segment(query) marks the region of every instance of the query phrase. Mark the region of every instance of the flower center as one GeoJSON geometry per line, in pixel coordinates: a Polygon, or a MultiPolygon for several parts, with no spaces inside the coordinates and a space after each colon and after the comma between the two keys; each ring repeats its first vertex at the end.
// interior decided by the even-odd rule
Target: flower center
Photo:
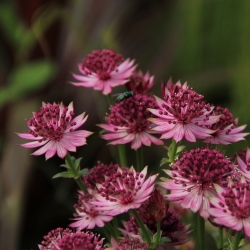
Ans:
{"type": "Polygon", "coordinates": [[[106,117],[107,123],[112,124],[116,126],[125,127],[127,128],[127,133],[131,133],[136,134],[150,129],[151,122],[147,120],[151,117],[156,117],[148,111],[148,108],[157,108],[156,102],[154,98],[150,96],[141,94],[135,94],[129,98],[125,99],[111,107],[110,114],[106,117]]]}
{"type": "Polygon", "coordinates": [[[107,178],[105,182],[103,182],[101,187],[98,190],[99,193],[108,200],[112,202],[116,202],[118,199],[121,204],[127,204],[132,203],[136,194],[141,188],[142,182],[140,181],[144,176],[143,174],[129,170],[120,170],[120,171],[107,178]]]}
{"type": "MultiPolygon", "coordinates": [[[[211,150],[206,148],[204,149],[198,149],[200,148],[189,151],[183,154],[183,156],[172,165],[173,170],[174,178],[179,175],[193,183],[195,183],[196,187],[199,185],[201,190],[207,190],[213,188],[213,183],[220,183],[220,185],[227,185],[227,181],[226,178],[231,172],[234,168],[229,159],[225,158],[223,154],[216,150],[211,150]]],[[[186,184],[183,180],[184,187],[186,184]]]]}
{"type": "Polygon", "coordinates": [[[33,114],[33,116],[27,123],[30,129],[29,132],[31,134],[35,137],[42,137],[42,139],[38,140],[41,142],[47,140],[59,141],[62,139],[64,131],[69,127],[67,126],[73,126],[77,124],[74,122],[70,122],[74,114],[73,111],[68,112],[68,107],[64,107],[59,105],[60,104],[45,104],[40,110],[40,111],[33,114]]]}
{"type": "Polygon", "coordinates": [[[104,50],[96,50],[94,51],[85,58],[84,59],[81,66],[83,71],[85,75],[90,75],[94,73],[92,72],[96,73],[101,80],[106,80],[110,79],[110,73],[116,70],[119,65],[124,61],[124,59],[120,54],[116,54],[113,50],[102,49],[104,50]]]}
{"type": "MultiPolygon", "coordinates": [[[[210,105],[203,101],[202,100],[204,97],[193,90],[188,89],[178,85],[175,85],[168,89],[170,91],[164,97],[164,98],[167,103],[162,105],[162,108],[166,110],[167,115],[169,111],[178,121],[178,123],[183,123],[181,124],[189,123],[193,118],[202,116],[203,115],[208,111],[210,111],[210,105]]],[[[204,121],[208,120],[210,116],[204,117],[204,121]]]]}

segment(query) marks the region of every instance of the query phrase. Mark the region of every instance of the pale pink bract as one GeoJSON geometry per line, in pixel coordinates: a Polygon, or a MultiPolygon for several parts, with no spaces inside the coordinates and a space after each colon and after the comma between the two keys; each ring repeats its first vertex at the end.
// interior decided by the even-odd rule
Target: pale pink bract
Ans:
{"type": "Polygon", "coordinates": [[[75,228],[79,230],[85,229],[92,229],[97,226],[98,227],[103,227],[105,222],[110,222],[113,218],[112,216],[108,215],[106,211],[102,211],[101,209],[97,209],[97,206],[93,205],[92,202],[96,201],[95,197],[91,194],[93,190],[87,190],[90,192],[87,194],[85,194],[81,191],[79,191],[78,198],[78,203],[74,206],[76,210],[75,217],[74,221],[77,221],[72,223],[68,226],[75,228]]]}
{"type": "Polygon", "coordinates": [[[102,211],[107,211],[107,214],[114,216],[127,212],[131,209],[135,209],[139,208],[144,201],[148,199],[154,190],[155,180],[158,175],[153,175],[146,179],[147,171],[147,166],[140,172],[136,172],[132,166],[129,170],[122,169],[118,169],[117,173],[109,176],[106,179],[103,183],[97,185],[98,193],[94,194],[96,201],[91,203],[99,207],[96,208],[102,211]]]}
{"type": "Polygon", "coordinates": [[[112,50],[105,49],[101,50],[95,50],[85,58],[82,63],[78,65],[78,69],[82,75],[73,74],[74,78],[80,82],[71,82],[72,85],[91,88],[101,91],[105,95],[106,95],[111,93],[113,87],[124,85],[128,80],[133,73],[136,67],[134,64],[134,61],[126,60],[119,54],[116,53],[112,50]]]}
{"type": "Polygon", "coordinates": [[[156,101],[159,107],[155,109],[149,108],[149,111],[158,118],[152,118],[148,119],[154,124],[153,130],[161,134],[160,139],[166,139],[173,138],[177,142],[181,140],[185,137],[185,139],[191,142],[195,142],[197,138],[198,139],[204,139],[210,136],[214,131],[214,130],[209,129],[205,126],[216,123],[219,119],[219,115],[211,115],[213,108],[211,105],[206,103],[203,99],[204,97],[193,90],[185,83],[181,85],[180,81],[173,85],[171,78],[167,84],[162,87],[162,90],[164,94],[164,100],[160,99],[161,98],[155,96],[156,101]]]}
{"type": "Polygon", "coordinates": [[[250,195],[250,184],[245,179],[243,175],[240,181],[236,181],[232,179],[229,179],[228,186],[224,188],[218,185],[214,184],[218,197],[212,196],[209,200],[213,207],[209,208],[208,211],[212,218],[211,218],[214,223],[225,226],[234,230],[239,231],[244,230],[246,236],[250,237],[250,209],[249,211],[250,201],[249,199],[250,195]]]}
{"type": "Polygon", "coordinates": [[[86,144],[86,138],[93,133],[85,130],[80,130],[74,131],[84,124],[88,116],[84,117],[85,113],[83,113],[73,118],[74,114],[73,103],[71,102],[68,107],[61,104],[57,104],[43,103],[41,109],[37,112],[33,112],[33,117],[28,120],[27,124],[29,128],[29,133],[17,133],[17,135],[24,139],[33,140],[33,142],[29,142],[21,145],[22,147],[29,148],[34,148],[41,147],[31,155],[40,155],[45,154],[46,159],[53,157],[56,153],[60,158],[64,158],[68,151],[76,152],[76,147],[81,146],[86,144]]]}
{"type": "Polygon", "coordinates": [[[245,129],[246,125],[244,125],[237,127],[238,121],[238,119],[234,119],[232,114],[231,113],[227,108],[223,108],[219,106],[218,106],[213,110],[212,114],[215,115],[219,115],[220,117],[218,121],[216,123],[206,126],[208,128],[214,130],[214,131],[209,137],[204,139],[203,141],[207,143],[214,144],[221,144],[225,145],[242,140],[244,140],[244,137],[248,135],[250,133],[243,133],[241,132],[245,129]]]}

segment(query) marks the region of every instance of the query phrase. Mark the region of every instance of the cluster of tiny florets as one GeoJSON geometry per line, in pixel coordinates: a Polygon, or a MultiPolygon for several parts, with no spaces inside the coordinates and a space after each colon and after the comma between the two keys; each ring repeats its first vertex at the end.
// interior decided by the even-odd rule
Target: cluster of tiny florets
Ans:
{"type": "Polygon", "coordinates": [[[44,236],[44,239],[39,247],[40,250],[76,250],[80,249],[89,250],[101,250],[107,248],[103,246],[103,240],[98,238],[98,236],[92,233],[79,231],[75,232],[69,229],[58,228],[48,233],[48,235],[44,236]]]}
{"type": "MultiPolygon", "coordinates": [[[[234,168],[233,164],[230,161],[230,159],[225,157],[224,154],[216,150],[211,150],[207,148],[201,149],[200,148],[189,151],[191,152],[185,152],[181,158],[171,165],[172,169],[177,171],[182,177],[187,179],[192,182],[202,185],[202,189],[209,189],[213,187],[213,183],[219,182],[222,184],[226,184],[226,176],[229,175],[234,168]]],[[[173,179],[177,176],[174,172],[173,174],[173,179]]],[[[185,186],[185,183],[182,184],[185,186]]]]}
{"type": "Polygon", "coordinates": [[[32,118],[28,120],[27,124],[30,128],[29,133],[33,135],[35,137],[43,137],[40,141],[44,141],[48,139],[55,141],[60,141],[62,138],[63,133],[69,124],[72,127],[77,124],[74,122],[70,123],[71,120],[74,115],[73,111],[68,112],[68,107],[63,107],[62,111],[61,109],[60,111],[60,105],[58,104],[47,104],[43,106],[42,106],[39,112],[34,113],[32,118]]]}
{"type": "MultiPolygon", "coordinates": [[[[165,112],[161,110],[159,111],[161,115],[163,114],[168,115],[166,114],[170,113],[179,121],[177,122],[186,123],[190,122],[193,118],[198,117],[204,115],[204,111],[210,111],[211,109],[211,105],[207,103],[203,100],[204,96],[199,94],[193,90],[188,88],[184,88],[180,85],[174,85],[169,88],[169,93],[164,96],[164,100],[166,101],[167,105],[165,104],[162,105],[162,108],[165,109],[165,112]]],[[[208,115],[202,120],[206,121],[209,120],[209,115],[208,115]]],[[[174,124],[177,121],[173,121],[174,124]]],[[[194,124],[198,125],[198,123],[194,124]]],[[[171,121],[168,122],[171,123],[171,121]]]]}
{"type": "Polygon", "coordinates": [[[102,183],[102,187],[98,188],[98,193],[100,193],[102,197],[106,197],[104,198],[112,202],[116,202],[118,197],[119,197],[122,204],[126,204],[132,202],[136,194],[141,188],[142,182],[139,180],[145,177],[143,174],[138,172],[134,173],[133,171],[129,170],[122,170],[106,178],[105,182],[102,183]],[[118,183],[122,183],[122,185],[120,184],[118,183]],[[113,197],[115,196],[116,198],[113,197]]]}
{"type": "Polygon", "coordinates": [[[82,69],[84,74],[87,75],[93,74],[94,71],[97,75],[98,75],[100,79],[105,80],[111,79],[110,78],[110,72],[114,71],[124,60],[125,59],[121,56],[123,55],[118,54],[112,50],[105,49],[101,50],[96,50],[94,51],[85,58],[84,58],[82,63],[81,66],[82,69]]]}
{"type": "Polygon", "coordinates": [[[132,133],[136,134],[144,131],[150,129],[151,122],[147,120],[153,116],[148,110],[148,108],[156,108],[157,106],[154,98],[150,96],[140,94],[136,94],[112,106],[110,110],[110,114],[106,117],[107,123],[117,126],[123,127],[127,127],[127,133],[132,133]]]}
{"type": "Polygon", "coordinates": [[[97,183],[103,183],[105,180],[105,176],[110,176],[116,173],[119,166],[121,165],[112,163],[108,165],[98,162],[96,166],[95,166],[89,170],[89,174],[83,176],[83,181],[86,187],[93,189],[95,189],[97,183]]]}

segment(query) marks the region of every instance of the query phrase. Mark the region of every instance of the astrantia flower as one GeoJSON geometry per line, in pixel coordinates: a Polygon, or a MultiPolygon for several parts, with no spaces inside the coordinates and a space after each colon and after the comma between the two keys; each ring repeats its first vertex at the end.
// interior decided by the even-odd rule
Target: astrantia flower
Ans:
{"type": "Polygon", "coordinates": [[[185,137],[189,142],[194,142],[198,139],[204,139],[210,136],[214,131],[205,127],[205,126],[210,125],[218,121],[220,116],[215,115],[211,115],[213,108],[203,100],[204,97],[188,87],[187,83],[183,83],[183,87],[179,81],[175,84],[172,84],[171,79],[164,87],[164,100],[157,97],[155,97],[158,105],[158,109],[150,108],[149,111],[159,118],[150,118],[149,120],[157,126],[152,129],[162,134],[160,139],[165,139],[174,138],[177,142],[181,140],[185,137]]]}
{"type": "Polygon", "coordinates": [[[139,149],[142,145],[150,146],[152,143],[158,145],[162,145],[163,143],[161,140],[152,135],[156,133],[151,129],[152,123],[148,119],[155,116],[148,111],[148,108],[156,108],[157,105],[153,97],[146,95],[136,94],[116,104],[110,108],[110,113],[106,118],[107,124],[99,124],[98,126],[102,128],[108,132],[100,137],[112,141],[108,143],[113,145],[131,143],[131,149],[139,149]]]}
{"type": "Polygon", "coordinates": [[[215,123],[206,127],[215,131],[215,132],[209,135],[209,137],[204,140],[204,142],[212,144],[224,144],[224,145],[228,144],[242,140],[244,140],[244,137],[248,135],[250,133],[241,133],[241,131],[245,129],[246,125],[241,125],[243,126],[236,127],[238,120],[233,118],[233,116],[230,111],[226,108],[223,108],[219,106],[217,106],[213,111],[212,115],[220,115],[219,120],[215,123]]]}
{"type": "Polygon", "coordinates": [[[125,60],[121,55],[114,52],[113,50],[104,49],[102,50],[95,50],[85,58],[84,58],[82,63],[78,65],[79,70],[82,75],[73,74],[74,78],[80,82],[76,83],[72,82],[73,85],[78,86],[93,88],[96,90],[100,90],[103,94],[107,95],[107,94],[111,93],[113,87],[123,85],[128,81],[128,79],[132,74],[136,67],[134,65],[134,61],[130,61],[129,59],[125,60]]]}
{"type": "Polygon", "coordinates": [[[120,164],[114,164],[112,163],[108,165],[104,164],[100,162],[97,162],[96,166],[92,167],[94,168],[89,169],[89,173],[83,176],[83,182],[86,187],[92,189],[92,190],[96,189],[96,185],[97,183],[101,183],[105,181],[105,176],[111,176],[111,175],[116,173],[118,168],[122,168],[118,165],[120,164]]]}
{"type": "Polygon", "coordinates": [[[154,83],[154,76],[149,76],[151,75],[147,72],[144,76],[143,73],[140,71],[136,72],[134,72],[134,74],[130,77],[128,82],[126,84],[126,88],[134,93],[147,93],[149,89],[150,89],[153,87],[154,83]]]}
{"type": "Polygon", "coordinates": [[[44,236],[44,239],[40,245],[38,245],[39,249],[42,250],[102,250],[107,248],[103,246],[103,240],[105,239],[99,239],[98,236],[91,232],[84,232],[78,231],[76,232],[69,229],[58,228],[48,233],[48,235],[44,236]]]}
{"type": "Polygon", "coordinates": [[[218,194],[218,197],[210,197],[210,201],[214,208],[210,208],[208,211],[212,217],[212,221],[220,225],[223,225],[234,230],[239,231],[243,229],[246,235],[250,238],[250,209],[249,211],[250,203],[250,183],[246,182],[244,177],[238,182],[234,182],[229,179],[229,184],[227,188],[224,188],[218,185],[214,185],[218,194]]]}
{"type": "Polygon", "coordinates": [[[78,203],[74,206],[76,210],[76,213],[74,214],[76,222],[70,224],[70,226],[76,228],[80,230],[87,228],[88,229],[92,229],[97,226],[99,227],[103,227],[105,222],[109,222],[113,219],[113,217],[109,215],[108,216],[106,211],[102,211],[102,209],[97,210],[97,206],[96,206],[92,204],[92,202],[97,200],[95,198],[91,193],[85,194],[81,191],[79,191],[78,199],[78,203]]]}
{"type": "Polygon", "coordinates": [[[229,176],[234,168],[234,165],[220,152],[216,150],[211,150],[206,148],[204,149],[196,149],[189,152],[185,152],[180,159],[175,161],[171,166],[172,170],[164,170],[172,179],[163,178],[159,185],[167,190],[171,190],[171,193],[165,196],[170,202],[179,201],[183,208],[191,209],[194,212],[199,211],[200,215],[206,219],[210,216],[207,212],[209,206],[209,202],[208,197],[217,195],[213,184],[217,184],[224,187],[227,183],[227,176],[229,176]]]}
{"type": "Polygon", "coordinates": [[[64,158],[68,151],[76,152],[76,147],[86,144],[86,138],[93,133],[91,132],[83,130],[74,131],[84,124],[88,117],[84,117],[85,113],[73,118],[74,114],[73,103],[71,102],[67,108],[62,104],[55,104],[43,103],[41,108],[38,112],[34,113],[32,118],[28,120],[27,124],[29,128],[29,133],[17,133],[17,135],[24,139],[33,140],[33,142],[26,143],[20,145],[26,148],[34,148],[41,147],[31,155],[41,155],[45,153],[46,160],[52,157],[57,153],[60,158],[64,158]]]}
{"type": "Polygon", "coordinates": [[[98,206],[101,211],[107,211],[109,215],[113,216],[124,213],[131,209],[139,208],[142,203],[149,198],[154,189],[154,183],[157,175],[150,176],[146,181],[147,167],[146,167],[140,172],[136,172],[132,166],[129,170],[122,169],[118,169],[117,173],[107,177],[105,181],[97,186],[99,192],[95,195],[96,201],[91,203],[98,206]]]}

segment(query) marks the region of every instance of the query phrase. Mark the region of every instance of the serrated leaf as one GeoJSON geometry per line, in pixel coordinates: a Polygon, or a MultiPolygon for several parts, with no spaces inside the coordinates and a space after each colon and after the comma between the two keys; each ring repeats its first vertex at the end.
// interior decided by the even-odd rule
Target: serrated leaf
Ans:
{"type": "Polygon", "coordinates": [[[67,172],[62,172],[60,173],[59,173],[55,175],[52,177],[53,179],[57,178],[61,178],[59,177],[64,178],[74,178],[74,177],[71,173],[67,172]]]}
{"type": "Polygon", "coordinates": [[[177,154],[184,150],[186,146],[182,145],[182,146],[177,147],[177,151],[176,152],[177,154]]]}
{"type": "Polygon", "coordinates": [[[78,170],[80,166],[80,161],[81,163],[82,158],[79,158],[75,160],[74,164],[76,169],[78,170]]]}
{"type": "Polygon", "coordinates": [[[79,176],[81,176],[85,175],[89,173],[87,168],[83,169],[77,173],[79,173],[79,176]]]}
{"type": "Polygon", "coordinates": [[[161,166],[165,164],[170,162],[171,161],[167,158],[163,158],[160,163],[160,167],[161,166]]]}
{"type": "Polygon", "coordinates": [[[60,167],[64,167],[68,169],[70,169],[67,164],[63,164],[61,165],[60,166],[60,167]]]}

